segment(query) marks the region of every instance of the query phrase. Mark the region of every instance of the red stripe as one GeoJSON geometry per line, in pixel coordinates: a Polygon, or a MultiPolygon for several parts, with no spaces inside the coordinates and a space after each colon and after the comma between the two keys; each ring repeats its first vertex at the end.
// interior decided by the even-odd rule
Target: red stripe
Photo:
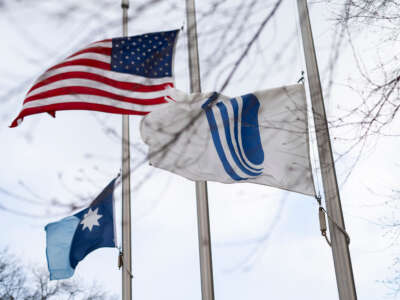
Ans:
{"type": "MultiPolygon", "coordinates": [[[[165,97],[173,101],[174,102],[176,102],[176,100],[169,96],[167,96],[165,97]]],[[[172,86],[173,88],[173,85],[172,86]]]]}
{"type": "Polygon", "coordinates": [[[97,41],[90,44],[90,45],[103,42],[110,42],[113,40],[111,39],[105,39],[103,40],[97,41]]]}
{"type": "Polygon", "coordinates": [[[74,103],[64,103],[47,105],[38,107],[30,108],[23,109],[20,113],[17,118],[15,118],[10,126],[11,128],[18,126],[17,120],[22,119],[26,116],[45,112],[50,113],[55,111],[68,110],[87,110],[104,112],[118,114],[141,115],[145,115],[150,112],[146,112],[131,110],[123,109],[105,105],[99,104],[84,103],[78,102],[74,103]]]}
{"type": "Polygon", "coordinates": [[[109,56],[111,56],[112,50],[111,48],[96,46],[98,47],[94,46],[96,47],[92,47],[81,50],[75,53],[68,57],[67,58],[67,59],[84,53],[94,53],[103,54],[109,56]]]}
{"type": "Polygon", "coordinates": [[[153,98],[149,99],[144,99],[127,97],[119,95],[102,90],[89,87],[81,86],[71,86],[69,87],[63,87],[51,90],[44,92],[28,97],[24,100],[24,104],[32,101],[64,95],[78,94],[85,95],[91,95],[100,96],[104,97],[109,98],[123,102],[142,105],[155,105],[160,104],[167,103],[164,97],[153,98]]]}
{"type": "Polygon", "coordinates": [[[91,59],[77,59],[75,60],[69,61],[58,64],[48,69],[46,72],[52,70],[67,66],[73,66],[77,65],[82,66],[86,66],[93,67],[106,70],[111,70],[111,65],[110,63],[106,63],[99,61],[91,59]]]}
{"type": "Polygon", "coordinates": [[[32,91],[36,89],[46,85],[60,80],[71,79],[87,79],[100,82],[108,85],[113,87],[125,90],[141,92],[149,92],[158,91],[174,86],[172,82],[168,83],[153,85],[145,85],[132,82],[127,82],[119,81],[102,76],[94,73],[82,72],[77,71],[75,72],[67,72],[55,75],[35,84],[28,92],[28,94],[32,91]]]}

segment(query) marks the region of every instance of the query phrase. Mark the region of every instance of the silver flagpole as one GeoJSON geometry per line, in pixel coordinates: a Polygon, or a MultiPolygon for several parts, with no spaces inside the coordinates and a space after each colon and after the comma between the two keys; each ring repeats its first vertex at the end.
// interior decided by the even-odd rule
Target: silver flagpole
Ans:
{"type": "Polygon", "coordinates": [[[306,0],[297,0],[304,52],[305,58],[314,119],[323,186],[327,210],[329,217],[329,228],[338,290],[340,300],[356,300],[357,298],[350,255],[347,238],[345,234],[345,227],[337,181],[326,115],[321,86],[315,51],[308,9],[306,0]]]}
{"type": "MultiPolygon", "coordinates": [[[[202,300],[214,300],[214,295],[213,277],[212,266],[211,241],[210,235],[209,214],[208,202],[207,185],[207,181],[198,181],[195,183],[196,189],[198,224],[199,254],[200,262],[201,282],[202,300]]],[[[190,90],[192,93],[201,92],[201,87],[198,52],[197,33],[196,16],[194,0],[186,0],[187,33],[188,39],[188,52],[189,60],[190,82],[190,90]]]]}
{"type": "MultiPolygon", "coordinates": [[[[131,205],[130,182],[130,145],[129,122],[129,115],[123,115],[122,118],[122,300],[132,300],[132,280],[131,267],[132,263],[131,254],[131,205]]],[[[129,0],[122,0],[121,4],[123,12],[122,21],[123,37],[128,35],[128,16],[129,0]]]]}

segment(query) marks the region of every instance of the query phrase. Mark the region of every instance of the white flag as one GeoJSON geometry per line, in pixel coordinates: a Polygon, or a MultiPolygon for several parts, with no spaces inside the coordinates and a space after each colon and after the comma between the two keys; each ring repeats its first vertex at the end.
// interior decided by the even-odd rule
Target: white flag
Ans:
{"type": "Polygon", "coordinates": [[[141,136],[149,148],[149,156],[150,164],[196,181],[214,181],[226,183],[248,182],[261,184],[310,195],[315,195],[309,152],[309,143],[306,101],[303,84],[283,87],[261,91],[230,99],[216,93],[186,95],[185,101],[163,105],[162,109],[153,111],[141,121],[141,136]]]}

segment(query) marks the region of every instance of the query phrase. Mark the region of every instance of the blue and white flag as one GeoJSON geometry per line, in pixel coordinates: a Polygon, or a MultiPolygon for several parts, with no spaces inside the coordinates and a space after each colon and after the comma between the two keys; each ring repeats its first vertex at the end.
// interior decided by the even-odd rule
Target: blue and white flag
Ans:
{"type": "Polygon", "coordinates": [[[149,147],[149,156],[150,164],[196,181],[215,181],[224,183],[249,182],[261,184],[310,195],[315,195],[310,159],[306,99],[303,85],[300,84],[256,92],[238,97],[230,98],[215,93],[186,95],[178,102],[169,104],[151,113],[142,120],[141,131],[142,138],[149,147]]]}
{"type": "Polygon", "coordinates": [[[46,234],[46,251],[49,273],[50,271],[50,279],[54,280],[70,278],[74,273],[77,264],[91,252],[102,247],[116,247],[116,242],[113,193],[114,190],[115,178],[109,184],[91,204],[89,207],[73,215],[56,222],[48,224],[45,228],[46,234]]]}

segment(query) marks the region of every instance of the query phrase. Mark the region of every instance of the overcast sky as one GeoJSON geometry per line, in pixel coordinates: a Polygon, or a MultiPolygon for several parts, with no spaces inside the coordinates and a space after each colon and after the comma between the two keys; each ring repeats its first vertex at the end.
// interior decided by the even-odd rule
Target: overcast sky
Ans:
{"type": "MultiPolygon", "coordinates": [[[[47,1],[31,3],[27,1],[9,3],[0,10],[0,30],[3,41],[0,53],[2,58],[0,130],[0,204],[12,210],[39,216],[32,218],[0,209],[0,247],[6,246],[25,262],[46,267],[44,226],[69,214],[51,205],[52,198],[69,204],[81,197],[94,197],[119,172],[121,146],[118,137],[104,131],[104,124],[120,133],[121,116],[92,112],[72,111],[58,112],[56,120],[45,114],[27,117],[19,128],[9,130],[8,126],[20,109],[24,95],[37,76],[54,63],[90,42],[121,35],[119,2],[106,1],[107,9],[97,10],[95,1],[83,2],[69,0],[62,3],[47,1]],[[3,189],[39,202],[35,204],[4,194],[3,189]],[[66,19],[60,19],[62,12],[69,12],[66,19]]],[[[314,198],[254,184],[227,185],[209,182],[209,199],[216,299],[325,299],[338,299],[331,250],[319,233],[317,204],[314,198]]],[[[132,160],[134,171],[131,177],[132,184],[133,292],[134,299],[201,299],[197,235],[197,222],[194,183],[166,172],[152,168],[146,164],[138,165],[145,158],[138,130],[140,118],[133,115],[131,119],[132,160]]],[[[383,299],[391,292],[380,281],[390,278],[393,259],[397,254],[392,239],[378,224],[391,209],[383,204],[395,183],[397,141],[382,138],[359,162],[351,176],[341,188],[341,194],[346,226],[351,238],[350,248],[359,299],[383,299]]],[[[224,93],[233,96],[271,87],[296,83],[304,66],[300,41],[296,27],[297,18],[295,0],[285,1],[275,19],[270,23],[224,93]]],[[[112,293],[120,294],[121,274],[117,267],[118,250],[101,249],[92,253],[78,265],[75,275],[88,282],[97,281],[112,293]]],[[[165,1],[165,5],[159,5],[136,16],[128,28],[131,35],[158,30],[175,29],[185,24],[183,1],[165,1]]],[[[200,58],[203,90],[212,90],[220,86],[237,54],[234,50],[214,72],[208,73],[206,59],[213,50],[213,39],[205,37],[207,32],[219,29],[224,23],[224,14],[216,14],[201,22],[198,29],[200,36],[200,58]]],[[[345,48],[340,59],[333,90],[327,106],[329,116],[334,115],[337,107],[357,100],[357,95],[343,85],[348,77],[357,74],[350,49],[345,48]]],[[[330,12],[321,3],[312,6],[311,17],[320,66],[323,71],[329,57],[333,24],[329,22],[330,12]]],[[[188,92],[188,73],[185,32],[181,32],[175,59],[176,85],[180,89],[188,92]]],[[[248,23],[250,34],[270,9],[269,1],[257,5],[248,23]]],[[[340,183],[355,159],[351,155],[338,162],[338,174],[340,183]]],[[[198,1],[198,13],[207,12],[211,6],[207,1],[198,1]]],[[[115,193],[118,221],[120,216],[120,187],[115,193]]],[[[146,1],[131,2],[130,13],[146,1]]],[[[368,45],[359,40],[359,49],[368,49],[368,45]]],[[[250,36],[244,36],[240,43],[246,43],[250,36]]],[[[336,143],[333,148],[340,150],[343,145],[336,143]]]]}

